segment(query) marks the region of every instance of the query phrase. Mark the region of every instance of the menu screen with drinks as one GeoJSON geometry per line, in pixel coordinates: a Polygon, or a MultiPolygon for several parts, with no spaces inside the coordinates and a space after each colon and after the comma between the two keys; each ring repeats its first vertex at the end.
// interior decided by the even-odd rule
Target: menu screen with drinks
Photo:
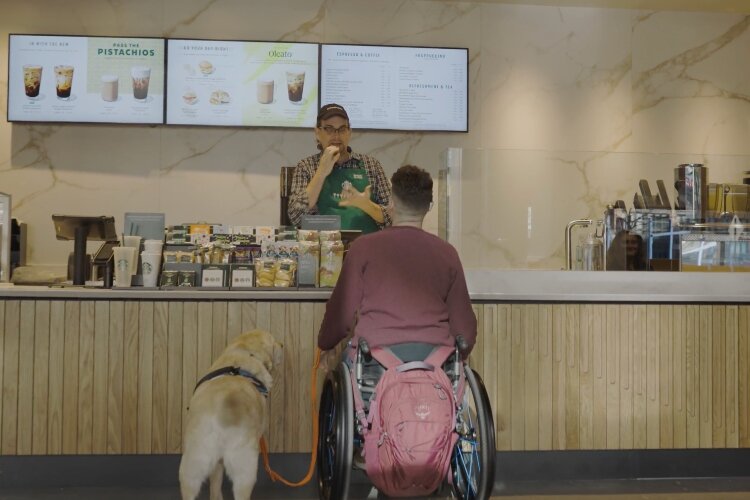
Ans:
{"type": "Polygon", "coordinates": [[[346,107],[353,128],[423,131],[468,131],[468,49],[349,45],[333,45],[323,44],[321,52],[321,104],[338,103],[346,107]]]}
{"type": "Polygon", "coordinates": [[[11,34],[9,40],[8,121],[136,123],[143,124],[164,123],[164,39],[142,38],[18,35],[11,34]]]}
{"type": "Polygon", "coordinates": [[[167,124],[232,126],[314,127],[318,105],[318,45],[308,43],[216,41],[199,40],[169,39],[168,44],[167,124]]]}

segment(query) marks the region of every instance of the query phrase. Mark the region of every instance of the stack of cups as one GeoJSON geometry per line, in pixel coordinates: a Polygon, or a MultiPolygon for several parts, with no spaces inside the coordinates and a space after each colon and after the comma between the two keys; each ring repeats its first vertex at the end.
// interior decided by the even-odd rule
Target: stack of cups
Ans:
{"type": "Polygon", "coordinates": [[[114,283],[116,287],[131,287],[132,276],[135,274],[137,262],[137,249],[132,247],[120,246],[113,249],[115,265],[115,278],[114,283]]]}
{"type": "Polygon", "coordinates": [[[143,285],[145,287],[156,287],[158,283],[158,278],[161,264],[163,241],[161,240],[144,240],[144,250],[141,254],[143,285]]]}

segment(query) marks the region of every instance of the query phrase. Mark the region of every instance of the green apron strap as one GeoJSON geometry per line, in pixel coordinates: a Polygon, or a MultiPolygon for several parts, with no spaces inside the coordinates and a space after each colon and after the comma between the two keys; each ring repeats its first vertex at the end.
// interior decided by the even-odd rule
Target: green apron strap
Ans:
{"type": "Polygon", "coordinates": [[[359,191],[363,192],[370,183],[366,169],[340,168],[336,166],[324,181],[317,203],[319,213],[325,215],[339,215],[341,219],[341,228],[347,230],[362,230],[364,234],[376,231],[380,228],[375,221],[367,214],[358,208],[354,207],[340,207],[339,203],[344,183],[348,181],[359,191]]]}

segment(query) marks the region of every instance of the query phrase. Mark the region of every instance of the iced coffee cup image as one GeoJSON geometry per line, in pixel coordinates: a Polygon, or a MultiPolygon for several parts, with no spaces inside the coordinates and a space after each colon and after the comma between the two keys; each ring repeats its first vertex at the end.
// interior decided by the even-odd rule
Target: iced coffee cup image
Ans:
{"type": "Polygon", "coordinates": [[[131,68],[131,72],[133,87],[133,95],[135,100],[143,102],[147,100],[151,68],[143,66],[135,66],[131,68]]]}
{"type": "Polygon", "coordinates": [[[113,102],[117,101],[118,97],[119,87],[119,78],[117,75],[105,74],[101,76],[101,96],[102,100],[109,102],[113,102]]]}
{"type": "Polygon", "coordinates": [[[263,104],[269,104],[273,102],[274,96],[274,79],[261,79],[256,82],[257,88],[257,95],[256,95],[258,103],[263,104]]]}
{"type": "Polygon", "coordinates": [[[42,74],[42,65],[23,65],[24,87],[26,96],[30,98],[39,98],[40,85],[42,74]]]}
{"type": "Polygon", "coordinates": [[[302,99],[304,87],[305,75],[304,71],[286,71],[287,80],[288,100],[293,103],[299,103],[302,99]]]}
{"type": "Polygon", "coordinates": [[[71,98],[71,94],[74,71],[74,67],[67,65],[58,65],[54,67],[56,79],[56,91],[58,99],[64,100],[68,100],[71,98]]]}

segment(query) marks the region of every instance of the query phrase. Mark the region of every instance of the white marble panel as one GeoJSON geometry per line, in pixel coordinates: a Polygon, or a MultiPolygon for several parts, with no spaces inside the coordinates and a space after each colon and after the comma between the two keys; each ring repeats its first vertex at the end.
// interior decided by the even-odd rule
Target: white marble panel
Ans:
{"type": "Polygon", "coordinates": [[[271,41],[279,40],[317,42],[323,37],[326,0],[276,0],[272,1],[258,0],[251,1],[243,0],[163,0],[154,4],[164,6],[164,36],[172,38],[187,37],[228,40],[248,40],[271,41]]]}
{"type": "Polygon", "coordinates": [[[612,9],[535,7],[529,6],[482,5],[482,36],[482,143],[484,147],[518,149],[605,151],[625,148],[631,133],[631,55],[630,48],[633,11],[612,9]]]}
{"type": "Polygon", "coordinates": [[[59,264],[61,244],[50,244],[55,239],[51,218],[52,213],[74,215],[114,215],[120,232],[125,211],[152,211],[157,209],[158,183],[151,173],[157,170],[160,163],[160,149],[158,129],[131,126],[59,125],[30,125],[14,124],[12,128],[12,154],[9,168],[0,170],[0,183],[11,187],[14,215],[29,225],[29,261],[41,264],[59,264]]]}
{"type": "Polygon", "coordinates": [[[26,0],[22,2],[3,2],[0,23],[0,31],[19,33],[80,35],[160,36],[164,19],[162,1],[142,0],[71,0],[63,2],[56,0],[26,0]]]}
{"type": "Polygon", "coordinates": [[[750,154],[750,68],[745,62],[750,51],[750,17],[735,14],[693,13],[662,12],[642,16],[633,28],[633,150],[639,151],[720,154],[750,154]]]}

